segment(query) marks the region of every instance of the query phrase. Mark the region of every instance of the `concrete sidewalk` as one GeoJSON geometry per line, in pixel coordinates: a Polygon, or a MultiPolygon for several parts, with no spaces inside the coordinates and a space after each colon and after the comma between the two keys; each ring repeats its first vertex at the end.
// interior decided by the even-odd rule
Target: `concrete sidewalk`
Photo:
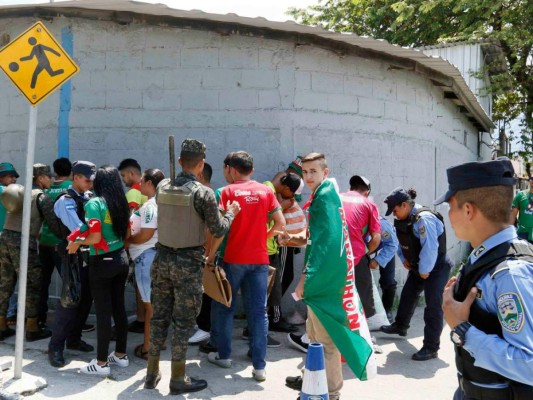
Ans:
{"type": "MultiPolygon", "coordinates": [[[[422,362],[411,361],[411,355],[422,346],[423,324],[422,320],[423,308],[418,308],[406,339],[395,335],[391,336],[376,332],[372,332],[383,350],[383,354],[377,354],[379,376],[374,380],[363,382],[356,379],[348,367],[344,367],[345,382],[342,391],[342,399],[368,400],[373,399],[451,399],[457,385],[454,363],[453,346],[449,339],[449,328],[445,328],[441,340],[441,348],[438,359],[422,362]]],[[[55,398],[104,400],[111,399],[151,399],[169,396],[170,360],[170,350],[163,351],[161,366],[163,378],[155,390],[143,390],[147,362],[132,355],[134,347],[142,341],[142,334],[129,334],[128,347],[130,358],[130,366],[126,368],[112,366],[112,375],[107,378],[80,374],[77,369],[96,356],[92,353],[88,354],[65,350],[67,364],[64,368],[56,369],[48,365],[47,352],[48,339],[31,343],[25,343],[23,370],[25,376],[42,377],[48,386],[32,395],[30,399],[51,399],[55,398]]],[[[187,372],[190,376],[207,379],[209,386],[206,390],[172,398],[181,399],[251,399],[255,400],[296,399],[298,392],[285,387],[285,378],[290,375],[297,375],[303,364],[304,354],[288,346],[286,334],[273,333],[274,337],[282,342],[282,347],[267,350],[267,380],[261,384],[251,378],[252,369],[251,362],[247,357],[247,342],[239,338],[245,321],[236,320],[233,341],[233,365],[231,369],[223,369],[209,363],[205,354],[200,353],[197,346],[189,346],[187,372]]],[[[14,337],[0,343],[0,361],[13,360],[15,342],[14,337]]],[[[14,382],[12,369],[2,372],[3,386],[7,391],[14,382]]],[[[96,335],[94,331],[83,335],[86,341],[96,346],[96,335]]],[[[114,350],[112,341],[110,351],[114,350]]]]}

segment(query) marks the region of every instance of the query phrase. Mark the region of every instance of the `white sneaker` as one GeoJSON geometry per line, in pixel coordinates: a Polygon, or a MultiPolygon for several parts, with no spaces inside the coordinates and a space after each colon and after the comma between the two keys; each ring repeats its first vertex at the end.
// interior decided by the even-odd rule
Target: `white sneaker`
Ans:
{"type": "Polygon", "coordinates": [[[216,352],[212,352],[210,353],[209,353],[207,358],[209,362],[210,362],[220,367],[225,368],[231,368],[232,363],[231,359],[220,359],[218,353],[216,352]]]}
{"type": "Polygon", "coordinates": [[[210,338],[210,333],[202,330],[201,329],[197,329],[197,331],[189,338],[188,343],[191,344],[196,344],[210,338]]]}
{"type": "Polygon", "coordinates": [[[91,362],[84,366],[79,369],[79,373],[90,374],[95,375],[106,376],[110,374],[110,370],[109,363],[104,364],[106,365],[101,366],[97,364],[97,360],[93,359],[91,362]]]}
{"type": "Polygon", "coordinates": [[[253,378],[257,381],[261,382],[266,380],[266,370],[264,369],[253,369],[252,374],[253,378]]]}
{"type": "Polygon", "coordinates": [[[111,364],[115,364],[121,367],[125,367],[129,366],[129,359],[127,355],[125,354],[124,356],[120,357],[116,356],[114,350],[108,357],[108,363],[111,364]]]}

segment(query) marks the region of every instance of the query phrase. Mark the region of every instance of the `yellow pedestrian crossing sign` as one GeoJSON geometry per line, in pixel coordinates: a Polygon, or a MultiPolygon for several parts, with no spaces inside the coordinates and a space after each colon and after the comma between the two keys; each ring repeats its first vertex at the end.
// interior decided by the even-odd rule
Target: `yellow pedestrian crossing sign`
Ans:
{"type": "Polygon", "coordinates": [[[41,22],[37,22],[11,42],[0,50],[0,67],[23,94],[33,106],[35,106],[80,70],[75,63],[41,22]]]}

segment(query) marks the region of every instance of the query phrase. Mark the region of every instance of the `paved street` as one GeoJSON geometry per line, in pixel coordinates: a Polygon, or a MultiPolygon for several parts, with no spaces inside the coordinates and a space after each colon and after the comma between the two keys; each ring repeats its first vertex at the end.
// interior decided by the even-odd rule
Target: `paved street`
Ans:
{"type": "MultiPolygon", "coordinates": [[[[410,356],[422,345],[422,308],[418,308],[407,338],[403,338],[373,332],[383,350],[383,354],[378,354],[378,378],[363,383],[355,378],[348,368],[344,369],[345,384],[342,390],[342,399],[368,400],[373,399],[451,399],[456,386],[455,369],[453,365],[453,349],[449,337],[449,329],[445,328],[442,337],[442,348],[438,359],[425,362],[411,361],[410,356]]],[[[48,340],[25,344],[23,373],[44,378],[47,382],[47,387],[29,397],[33,400],[61,398],[70,399],[142,399],[167,397],[169,393],[168,386],[170,374],[170,350],[163,352],[161,365],[163,377],[156,390],[143,390],[146,362],[133,356],[133,348],[143,339],[141,334],[130,334],[128,348],[130,356],[130,366],[126,368],[112,367],[112,374],[108,379],[78,374],[78,368],[95,356],[69,351],[65,352],[68,364],[59,370],[49,366],[46,352],[48,340]]],[[[234,335],[233,368],[222,369],[207,362],[205,354],[199,352],[198,347],[194,346],[189,347],[188,375],[208,379],[208,390],[174,398],[201,399],[251,399],[255,400],[286,399],[296,399],[298,393],[284,386],[285,376],[297,374],[303,363],[303,353],[289,347],[284,333],[273,333],[275,338],[283,342],[280,348],[267,349],[267,380],[261,384],[251,378],[252,365],[246,355],[247,343],[239,337],[244,321],[236,321],[234,335]]],[[[14,356],[14,338],[10,338],[0,344],[0,363],[14,356]]],[[[12,383],[13,369],[2,373],[3,384],[6,388],[12,383]]],[[[89,343],[96,345],[95,331],[84,335],[89,343]]]]}

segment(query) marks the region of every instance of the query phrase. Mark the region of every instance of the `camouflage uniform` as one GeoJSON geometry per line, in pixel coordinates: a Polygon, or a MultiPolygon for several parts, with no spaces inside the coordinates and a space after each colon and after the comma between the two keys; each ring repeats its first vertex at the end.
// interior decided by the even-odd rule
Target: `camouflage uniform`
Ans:
{"type": "MultiPolygon", "coordinates": [[[[22,211],[16,215],[7,215],[6,222],[0,238],[0,317],[6,316],[10,297],[14,291],[17,280],[20,270],[21,227],[22,223],[22,211]]],[[[28,256],[27,284],[26,297],[26,316],[29,318],[36,317],[38,313],[41,285],[41,265],[38,253],[38,249],[37,236],[42,225],[43,220],[36,206],[37,197],[43,192],[35,187],[32,191],[30,234],[28,256]]]]}
{"type": "MultiPolygon", "coordinates": [[[[172,351],[172,361],[185,360],[190,330],[194,328],[196,316],[200,313],[202,294],[202,276],[204,247],[200,246],[181,249],[172,249],[157,243],[157,254],[151,267],[151,275],[153,316],[151,320],[150,351],[150,356],[159,356],[161,348],[164,344],[171,321],[173,326],[172,351]]],[[[197,191],[194,197],[194,208],[214,236],[221,237],[227,233],[234,217],[232,213],[221,216],[213,191],[209,188],[202,186],[197,191]]],[[[182,172],[175,178],[175,186],[182,186],[186,183],[197,179],[192,175],[182,172]]]]}

